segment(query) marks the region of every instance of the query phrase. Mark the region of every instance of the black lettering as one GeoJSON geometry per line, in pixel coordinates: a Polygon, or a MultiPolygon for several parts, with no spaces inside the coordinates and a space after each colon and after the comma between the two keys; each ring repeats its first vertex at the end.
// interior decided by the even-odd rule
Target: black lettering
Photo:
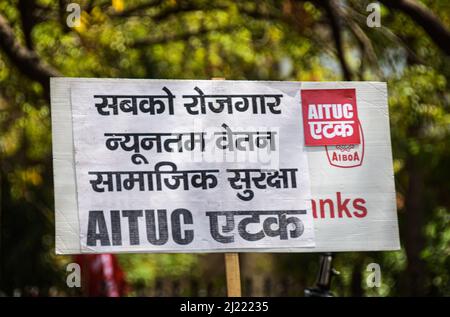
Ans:
{"type": "Polygon", "coordinates": [[[130,243],[132,245],[139,245],[140,243],[139,235],[138,218],[143,216],[143,211],[141,210],[123,210],[122,213],[123,216],[128,218],[130,243]]]}
{"type": "Polygon", "coordinates": [[[104,215],[102,210],[93,210],[89,212],[88,222],[87,243],[88,246],[96,246],[98,240],[100,240],[100,246],[110,246],[110,242],[108,232],[104,215]],[[96,231],[98,226],[98,232],[96,231]]]}
{"type": "Polygon", "coordinates": [[[111,216],[111,220],[112,240],[112,244],[116,246],[117,245],[122,245],[121,227],[120,216],[120,211],[118,210],[111,210],[110,212],[111,216]]]}
{"type": "Polygon", "coordinates": [[[194,237],[194,230],[184,230],[184,238],[182,237],[181,226],[181,216],[183,216],[184,224],[193,224],[193,219],[192,215],[189,210],[180,208],[173,211],[171,215],[172,234],[174,241],[178,244],[184,245],[188,244],[192,242],[194,237]]]}
{"type": "Polygon", "coordinates": [[[167,217],[167,213],[165,209],[157,209],[158,219],[158,234],[159,238],[157,237],[156,230],[155,210],[145,210],[146,220],[147,238],[150,243],[154,245],[164,245],[168,240],[168,230],[167,217]]]}

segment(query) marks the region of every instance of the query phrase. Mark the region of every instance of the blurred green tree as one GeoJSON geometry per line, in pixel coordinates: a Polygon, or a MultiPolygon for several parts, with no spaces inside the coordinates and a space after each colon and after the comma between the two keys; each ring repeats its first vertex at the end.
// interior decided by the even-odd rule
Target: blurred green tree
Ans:
{"type": "MultiPolygon", "coordinates": [[[[337,264],[343,275],[336,282],[337,293],[343,295],[449,295],[450,256],[449,197],[449,139],[450,13],[448,1],[386,0],[381,7],[381,27],[369,28],[366,23],[368,1],[318,0],[314,1],[276,0],[255,1],[207,0],[95,0],[73,1],[81,5],[81,23],[73,29],[66,24],[68,0],[0,0],[0,291],[10,295],[16,290],[30,293],[30,287],[39,287],[40,295],[52,294],[52,289],[64,289],[64,266],[71,258],[54,256],[53,196],[49,96],[49,76],[209,79],[214,76],[235,79],[320,81],[325,80],[387,80],[389,87],[392,142],[403,252],[363,253],[345,253],[337,255],[337,264]],[[383,286],[380,290],[368,289],[363,284],[365,264],[379,262],[383,270],[383,286]]],[[[192,255],[125,255],[120,257],[132,285],[149,286],[159,277],[173,278],[188,275],[201,281],[204,277],[200,271],[212,257],[192,255]]],[[[280,276],[295,276],[304,286],[313,284],[317,257],[312,255],[288,254],[277,257],[268,268],[280,276]]]]}

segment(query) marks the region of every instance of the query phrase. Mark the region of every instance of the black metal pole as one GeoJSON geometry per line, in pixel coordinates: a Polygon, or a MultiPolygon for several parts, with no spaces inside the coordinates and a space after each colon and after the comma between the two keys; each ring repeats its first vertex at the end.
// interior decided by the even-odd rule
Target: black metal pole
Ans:
{"type": "Polygon", "coordinates": [[[332,297],[334,296],[330,289],[331,287],[331,281],[333,276],[339,274],[332,266],[333,257],[334,257],[333,253],[324,253],[320,255],[320,259],[319,270],[316,281],[316,285],[314,287],[305,289],[305,297],[332,297]]]}

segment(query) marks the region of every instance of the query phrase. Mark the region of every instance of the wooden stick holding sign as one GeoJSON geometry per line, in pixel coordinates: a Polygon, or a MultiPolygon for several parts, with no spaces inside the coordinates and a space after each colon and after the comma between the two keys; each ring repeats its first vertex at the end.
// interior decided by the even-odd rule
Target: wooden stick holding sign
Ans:
{"type": "Polygon", "coordinates": [[[241,283],[240,274],[239,257],[239,253],[225,253],[225,267],[226,271],[227,289],[227,297],[241,297],[241,283]]]}
{"type": "MultiPolygon", "coordinates": [[[[225,258],[224,256],[225,262],[226,277],[227,289],[227,297],[241,297],[241,283],[240,272],[239,257],[239,253],[225,253],[225,258]]],[[[211,80],[225,80],[225,78],[215,77],[211,80]]]]}

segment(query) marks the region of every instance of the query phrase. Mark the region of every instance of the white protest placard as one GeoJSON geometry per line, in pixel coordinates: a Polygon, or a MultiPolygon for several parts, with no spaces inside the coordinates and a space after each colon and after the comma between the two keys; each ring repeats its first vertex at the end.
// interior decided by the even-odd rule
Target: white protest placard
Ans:
{"type": "Polygon", "coordinates": [[[55,78],[51,80],[51,89],[56,221],[56,253],[61,254],[115,252],[300,252],[394,250],[399,248],[386,87],[385,83],[359,82],[342,83],[162,80],[55,78]]]}
{"type": "Polygon", "coordinates": [[[308,163],[303,143],[300,108],[290,106],[301,102],[297,84],[280,83],[217,81],[156,81],[151,83],[74,83],[71,88],[71,95],[77,198],[81,248],[82,252],[216,251],[223,249],[249,250],[261,248],[315,247],[308,163]]]}

